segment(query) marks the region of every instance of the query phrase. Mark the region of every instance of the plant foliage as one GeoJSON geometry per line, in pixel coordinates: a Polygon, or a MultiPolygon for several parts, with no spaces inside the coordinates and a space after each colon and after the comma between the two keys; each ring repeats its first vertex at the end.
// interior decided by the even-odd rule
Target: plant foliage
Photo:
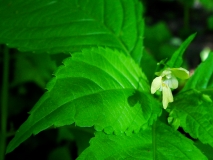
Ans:
{"type": "MultiPolygon", "coordinates": [[[[164,111],[159,94],[152,96],[150,89],[150,84],[154,75],[157,60],[146,51],[143,55],[143,41],[144,21],[142,17],[143,9],[141,3],[136,0],[60,0],[33,1],[14,0],[0,2],[0,42],[5,44],[9,47],[17,48],[21,51],[16,58],[15,80],[13,86],[32,80],[42,87],[48,79],[45,92],[29,113],[29,117],[16,132],[15,137],[9,142],[6,153],[11,152],[32,135],[36,135],[40,132],[52,127],[68,127],[72,124],[79,127],[94,127],[90,144],[84,151],[80,141],[79,135],[73,130],[73,136],[65,136],[66,140],[75,139],[80,151],[77,159],[140,159],[175,160],[183,159],[204,160],[210,158],[203,147],[195,146],[195,138],[204,144],[208,144],[213,148],[213,110],[212,93],[213,53],[210,54],[206,61],[202,62],[179,93],[174,95],[174,101],[164,111]],[[50,59],[48,55],[66,53],[68,58],[64,59],[61,65],[55,70],[53,78],[49,80],[49,71],[55,69],[56,65],[50,59]],[[18,77],[23,71],[26,75],[18,77]],[[177,130],[180,126],[184,131],[177,130]],[[29,56],[32,63],[28,63],[29,56]],[[33,78],[32,74],[38,78],[33,78]],[[185,136],[187,132],[189,136],[185,136]]],[[[197,34],[192,34],[182,44],[165,62],[163,67],[178,68],[183,64],[183,55],[188,46],[197,34]]],[[[66,148],[59,148],[57,152],[64,152],[69,157],[68,153],[66,148]]],[[[149,33],[152,39],[155,33],[149,33]]]]}
{"type": "Polygon", "coordinates": [[[51,54],[62,52],[68,53],[72,52],[79,51],[83,48],[87,48],[93,46],[105,46],[121,50],[126,54],[130,54],[138,61],[141,59],[142,45],[143,22],[141,15],[142,9],[141,4],[136,0],[127,1],[123,0],[116,1],[110,0],[89,0],[85,2],[84,0],[72,0],[74,1],[66,0],[61,1],[53,0],[49,0],[45,1],[39,0],[24,2],[26,1],[16,1],[14,0],[9,2],[5,1],[1,2],[0,11],[1,13],[0,18],[2,22],[0,26],[1,33],[0,34],[0,42],[5,43],[9,46],[18,48],[22,51],[30,51],[42,53],[47,52],[51,54]]]}

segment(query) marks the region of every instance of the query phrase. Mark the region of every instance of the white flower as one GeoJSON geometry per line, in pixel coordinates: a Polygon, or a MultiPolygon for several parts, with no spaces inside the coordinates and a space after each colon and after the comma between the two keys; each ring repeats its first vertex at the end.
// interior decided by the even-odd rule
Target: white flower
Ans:
{"type": "Polygon", "coordinates": [[[171,90],[172,89],[176,89],[178,86],[178,82],[177,78],[184,79],[188,79],[189,77],[189,71],[183,68],[168,68],[161,72],[157,72],[156,75],[159,75],[153,81],[151,85],[151,93],[153,94],[158,90],[162,91],[163,96],[162,97],[163,108],[166,109],[168,105],[168,103],[173,102],[173,96],[171,90]]]}

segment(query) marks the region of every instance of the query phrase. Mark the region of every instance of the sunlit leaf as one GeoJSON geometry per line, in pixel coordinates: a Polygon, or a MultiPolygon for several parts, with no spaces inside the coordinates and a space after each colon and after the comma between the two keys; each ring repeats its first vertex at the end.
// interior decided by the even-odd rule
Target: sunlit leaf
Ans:
{"type": "Polygon", "coordinates": [[[136,0],[132,0],[128,1],[124,0],[89,0],[85,2],[85,0],[44,0],[46,1],[38,0],[30,1],[18,0],[20,1],[12,0],[10,1],[2,1],[0,7],[0,17],[1,21],[0,26],[0,43],[6,43],[8,46],[17,48],[23,51],[27,51],[56,53],[63,52],[68,53],[81,50],[83,48],[87,48],[97,46],[101,46],[115,48],[121,50],[125,53],[131,55],[139,63],[142,53],[142,36],[143,32],[142,5],[136,0]]]}
{"type": "Polygon", "coordinates": [[[201,142],[206,144],[207,143],[213,147],[213,116],[212,118],[213,112],[213,107],[212,109],[213,104],[210,95],[205,94],[202,92],[194,90],[188,90],[190,91],[183,92],[177,96],[176,97],[175,101],[170,105],[172,109],[169,116],[179,120],[180,124],[180,125],[184,130],[184,131],[188,133],[194,138],[198,138],[201,142]]]}
{"type": "Polygon", "coordinates": [[[212,11],[213,5],[213,1],[211,0],[200,0],[201,5],[210,10],[211,11],[212,11]]]}
{"type": "Polygon", "coordinates": [[[129,136],[133,132],[137,133],[141,128],[145,128],[152,123],[161,112],[161,104],[151,96],[150,89],[147,79],[133,59],[125,56],[117,51],[101,48],[88,49],[78,53],[74,53],[73,56],[65,60],[63,65],[56,71],[55,76],[49,84],[47,88],[48,90],[41,98],[31,111],[28,120],[21,126],[16,135],[9,145],[7,152],[11,151],[32,134],[36,134],[43,130],[44,130],[53,125],[56,127],[67,125],[74,123],[79,126],[84,127],[94,126],[97,131],[101,131],[118,134],[125,133],[129,136]],[[129,104],[128,98],[132,96],[133,103],[129,104]]]}
{"type": "Polygon", "coordinates": [[[178,160],[183,159],[204,160],[208,159],[193,145],[193,142],[182,135],[178,132],[169,127],[161,122],[157,122],[157,125],[154,136],[156,141],[153,141],[152,136],[152,130],[150,129],[145,130],[138,133],[130,136],[126,136],[125,134],[119,135],[108,135],[102,132],[97,132],[94,138],[92,138],[90,142],[90,146],[78,157],[78,160],[89,160],[110,159],[114,160],[119,159],[138,159],[148,160],[152,159],[163,160],[178,160]]]}

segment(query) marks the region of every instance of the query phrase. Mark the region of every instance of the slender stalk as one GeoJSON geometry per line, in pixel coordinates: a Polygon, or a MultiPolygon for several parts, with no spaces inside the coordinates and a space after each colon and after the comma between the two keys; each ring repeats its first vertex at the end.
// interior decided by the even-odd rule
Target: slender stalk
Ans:
{"type": "Polygon", "coordinates": [[[0,142],[0,160],[4,160],[5,154],[6,138],[7,130],[7,118],[8,100],[8,94],[9,74],[9,51],[7,47],[5,46],[4,45],[4,49],[3,65],[3,78],[2,85],[1,102],[1,123],[0,142]]]}
{"type": "Polygon", "coordinates": [[[152,126],[152,142],[153,156],[153,160],[156,160],[157,157],[156,156],[157,152],[156,154],[156,122],[155,120],[152,126]]]}

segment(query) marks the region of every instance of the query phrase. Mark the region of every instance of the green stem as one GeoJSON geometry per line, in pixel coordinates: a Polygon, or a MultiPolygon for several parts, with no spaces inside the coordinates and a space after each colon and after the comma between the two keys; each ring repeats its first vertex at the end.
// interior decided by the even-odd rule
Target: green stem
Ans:
{"type": "Polygon", "coordinates": [[[153,160],[156,160],[156,122],[155,120],[152,126],[152,141],[153,155],[153,160]]]}
{"type": "Polygon", "coordinates": [[[3,62],[3,78],[2,85],[1,102],[1,123],[0,144],[0,160],[4,160],[5,154],[6,139],[7,129],[7,118],[8,100],[8,87],[9,81],[8,83],[9,75],[9,51],[7,47],[5,45],[4,48],[3,55],[4,53],[3,62]]]}

